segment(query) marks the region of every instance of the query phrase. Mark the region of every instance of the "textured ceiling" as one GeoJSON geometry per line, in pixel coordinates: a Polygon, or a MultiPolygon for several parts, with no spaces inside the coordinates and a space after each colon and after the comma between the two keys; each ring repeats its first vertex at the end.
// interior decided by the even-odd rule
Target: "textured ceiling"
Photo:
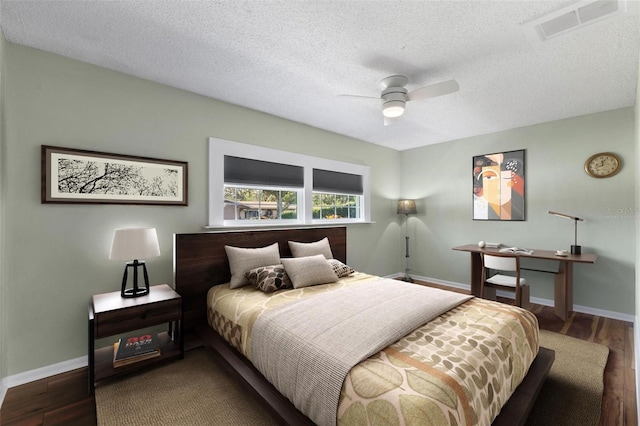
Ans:
{"type": "Polygon", "coordinates": [[[521,24],[576,2],[556,1],[299,1],[16,1],[2,0],[0,22],[7,41],[26,45],[356,138],[400,150],[549,121],[634,105],[638,68],[640,20],[637,14],[628,13],[534,47],[524,37],[521,24]],[[391,126],[384,126],[380,102],[338,96],[342,94],[380,96],[380,80],[396,73],[409,77],[408,90],[454,78],[460,84],[460,91],[445,96],[407,103],[406,113],[391,126]]]}

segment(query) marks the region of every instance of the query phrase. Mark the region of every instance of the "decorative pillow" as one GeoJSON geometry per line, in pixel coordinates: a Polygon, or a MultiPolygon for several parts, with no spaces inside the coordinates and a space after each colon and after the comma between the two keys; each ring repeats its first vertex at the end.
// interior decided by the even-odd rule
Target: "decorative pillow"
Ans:
{"type": "Polygon", "coordinates": [[[328,283],[336,282],[338,278],[333,269],[322,253],[314,256],[303,257],[283,259],[281,261],[285,269],[287,274],[291,280],[294,288],[299,288],[328,283]]]}
{"type": "Polygon", "coordinates": [[[246,273],[246,277],[251,285],[264,292],[271,292],[282,289],[293,288],[292,284],[282,264],[266,266],[256,268],[246,273]]]}
{"type": "Polygon", "coordinates": [[[355,270],[349,266],[343,263],[336,259],[330,259],[328,261],[332,268],[335,274],[340,278],[348,276],[355,272],[355,270]]]}
{"type": "Polygon", "coordinates": [[[309,243],[305,243],[292,241],[288,241],[289,247],[294,258],[312,256],[319,254],[323,254],[326,259],[332,259],[333,257],[328,237],[326,237],[321,240],[315,242],[309,243]]]}
{"type": "Polygon", "coordinates": [[[230,246],[225,246],[225,250],[229,261],[231,275],[230,288],[237,288],[250,284],[246,277],[246,273],[255,268],[262,266],[279,264],[280,260],[279,247],[277,242],[271,245],[261,248],[241,248],[230,246]]]}

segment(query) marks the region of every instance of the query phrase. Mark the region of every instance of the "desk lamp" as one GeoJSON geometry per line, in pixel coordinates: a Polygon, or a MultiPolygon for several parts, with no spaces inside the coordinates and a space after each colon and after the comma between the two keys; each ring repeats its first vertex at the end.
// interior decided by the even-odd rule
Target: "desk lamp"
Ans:
{"type": "Polygon", "coordinates": [[[564,218],[569,219],[574,221],[574,245],[571,246],[571,254],[581,254],[581,246],[577,245],[577,221],[582,221],[584,219],[573,216],[565,214],[552,211],[548,211],[548,215],[549,214],[564,218]]]}
{"type": "Polygon", "coordinates": [[[406,246],[406,252],[405,256],[406,260],[406,264],[404,281],[414,282],[409,273],[410,269],[409,268],[409,246],[408,223],[408,214],[416,214],[417,212],[415,200],[410,200],[406,199],[398,201],[397,214],[404,214],[406,217],[405,223],[406,229],[406,234],[405,238],[406,246]]]}
{"type": "Polygon", "coordinates": [[[122,298],[132,298],[142,296],[149,293],[149,280],[145,262],[138,260],[159,256],[160,252],[156,230],[155,228],[130,228],[126,229],[115,229],[109,258],[113,260],[122,260],[131,261],[126,264],[122,281],[121,294],[122,298]],[[138,287],[138,267],[143,266],[144,284],[144,288],[138,287]],[[133,268],[133,287],[127,289],[128,268],[133,268]]]}

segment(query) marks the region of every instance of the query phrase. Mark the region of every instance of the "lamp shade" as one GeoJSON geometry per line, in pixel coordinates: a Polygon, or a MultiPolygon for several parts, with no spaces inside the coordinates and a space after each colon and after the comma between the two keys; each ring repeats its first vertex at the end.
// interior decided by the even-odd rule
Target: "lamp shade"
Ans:
{"type": "Polygon", "coordinates": [[[397,214],[406,214],[404,215],[412,214],[416,214],[417,212],[415,200],[411,200],[406,199],[406,200],[398,200],[397,214]]]}
{"type": "Polygon", "coordinates": [[[160,256],[160,252],[159,245],[155,228],[129,228],[125,229],[115,229],[110,252],[109,259],[114,260],[130,260],[145,259],[160,256]]]}

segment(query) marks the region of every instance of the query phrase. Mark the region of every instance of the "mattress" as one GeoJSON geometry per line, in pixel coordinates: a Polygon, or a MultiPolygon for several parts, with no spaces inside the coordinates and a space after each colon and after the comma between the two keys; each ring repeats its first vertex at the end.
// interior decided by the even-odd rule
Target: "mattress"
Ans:
{"type": "MultiPolygon", "coordinates": [[[[413,331],[403,338],[353,367],[345,379],[336,416],[338,424],[422,424],[489,425],[525,376],[538,351],[538,322],[533,314],[521,308],[477,298],[472,298],[413,331]]],[[[230,289],[228,285],[215,286],[208,292],[207,299],[209,324],[231,345],[251,361],[252,327],[256,319],[265,311],[282,305],[355,284],[379,278],[366,274],[357,272],[334,283],[296,289],[265,293],[250,287],[230,289]]]]}

